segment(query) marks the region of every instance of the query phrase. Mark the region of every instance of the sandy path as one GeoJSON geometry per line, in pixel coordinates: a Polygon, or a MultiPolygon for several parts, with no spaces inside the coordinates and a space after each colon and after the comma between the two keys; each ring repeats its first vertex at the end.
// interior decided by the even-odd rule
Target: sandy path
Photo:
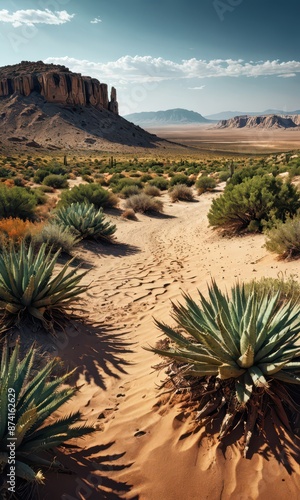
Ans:
{"type": "Polygon", "coordinates": [[[79,366],[78,385],[84,384],[79,393],[66,407],[66,412],[80,408],[85,416],[97,425],[99,432],[80,443],[84,450],[72,449],[73,455],[64,457],[64,463],[76,472],[77,476],[50,474],[43,498],[74,499],[100,499],[137,498],[141,500],[222,499],[244,500],[269,499],[300,498],[299,475],[289,475],[287,469],[281,465],[265,450],[263,454],[254,454],[251,461],[242,459],[237,445],[222,447],[210,438],[200,439],[202,431],[191,434],[190,420],[181,410],[179,405],[160,404],[156,385],[165,377],[163,373],[154,372],[152,366],[160,360],[141,347],[156,343],[159,333],[153,325],[153,317],[170,322],[170,300],[180,299],[182,289],[195,295],[197,287],[204,292],[211,276],[228,287],[238,278],[245,280],[265,275],[276,277],[279,272],[299,276],[300,262],[277,262],[263,247],[264,237],[259,235],[230,239],[221,238],[207,226],[207,212],[214,194],[205,194],[194,203],[171,204],[165,194],[165,216],[159,217],[138,216],[139,222],[117,220],[117,237],[121,244],[113,247],[104,247],[102,252],[90,245],[82,252],[88,265],[93,266],[90,274],[94,287],[88,293],[87,309],[92,320],[101,322],[100,327],[90,332],[80,326],[78,332],[70,328],[68,342],[63,346],[58,346],[58,353],[72,365],[79,366]]]}

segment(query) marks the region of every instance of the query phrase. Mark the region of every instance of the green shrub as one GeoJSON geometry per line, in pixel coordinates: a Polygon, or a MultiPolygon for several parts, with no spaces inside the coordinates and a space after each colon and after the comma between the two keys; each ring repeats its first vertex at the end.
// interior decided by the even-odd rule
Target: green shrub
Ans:
{"type": "Polygon", "coordinates": [[[145,183],[151,180],[152,180],[152,176],[149,174],[144,174],[140,177],[140,181],[143,183],[145,183]]]}
{"type": "Polygon", "coordinates": [[[229,171],[221,171],[219,172],[218,173],[218,179],[220,183],[222,182],[226,182],[230,177],[230,175],[229,171]]]}
{"type": "Polygon", "coordinates": [[[63,466],[55,459],[54,452],[49,458],[43,453],[53,449],[74,438],[79,438],[93,432],[94,428],[83,423],[80,411],[73,413],[62,418],[53,419],[53,415],[65,402],[70,400],[77,391],[77,387],[70,388],[63,385],[72,372],[59,377],[53,377],[53,373],[59,362],[57,358],[49,362],[38,372],[33,368],[37,350],[32,346],[22,360],[19,357],[19,343],[10,355],[6,344],[2,353],[0,383],[0,395],[2,414],[0,429],[0,468],[2,479],[0,487],[1,498],[35,498],[35,485],[44,483],[44,478],[41,468],[52,468],[57,470],[63,466]],[[10,472],[9,457],[13,455],[8,447],[8,443],[14,443],[16,483],[15,495],[10,494],[11,486],[8,482],[8,473],[10,472]],[[15,408],[13,422],[11,418],[7,408],[15,408]],[[16,441],[9,441],[12,431],[16,441]]]}
{"type": "Polygon", "coordinates": [[[163,203],[162,201],[147,195],[143,193],[140,194],[135,195],[127,199],[125,203],[125,208],[130,208],[137,212],[143,213],[146,212],[163,212],[163,203]]]}
{"type": "Polygon", "coordinates": [[[177,174],[173,176],[170,181],[170,187],[174,186],[178,184],[184,184],[188,186],[192,186],[194,183],[194,181],[184,174],[177,174]]]}
{"type": "Polygon", "coordinates": [[[141,190],[143,186],[141,182],[137,179],[133,179],[126,177],[121,179],[116,183],[114,184],[112,188],[113,192],[118,193],[122,192],[123,193],[124,188],[131,187],[137,187],[141,190]]]}
{"type": "Polygon", "coordinates": [[[51,174],[44,178],[43,183],[44,185],[52,187],[56,189],[64,189],[68,187],[68,182],[66,177],[61,175],[51,174]]]}
{"type": "Polygon", "coordinates": [[[250,293],[246,293],[243,285],[238,284],[233,287],[230,295],[221,291],[213,280],[208,300],[200,293],[200,306],[188,295],[184,294],[185,304],[173,304],[173,317],[177,324],[175,328],[156,321],[157,326],[168,338],[170,343],[151,349],[157,354],[172,361],[172,381],[177,372],[176,390],[181,386],[188,387],[190,391],[196,390],[198,403],[197,420],[206,423],[215,419],[216,425],[220,426],[220,440],[230,433],[240,422],[244,436],[244,455],[246,455],[253,432],[256,426],[263,435],[264,422],[274,421],[274,430],[281,434],[273,415],[286,427],[298,426],[295,415],[299,415],[300,353],[300,304],[281,303],[279,293],[266,293],[260,298],[253,289],[250,293]]]}
{"type": "Polygon", "coordinates": [[[258,176],[244,180],[241,184],[235,185],[227,185],[223,194],[219,197],[213,200],[208,216],[210,225],[214,227],[219,227],[233,233],[245,230],[252,231],[261,231],[264,226],[273,226],[275,219],[285,221],[286,218],[295,214],[300,206],[299,195],[296,189],[291,183],[283,182],[278,178],[267,176],[258,176]]]}
{"type": "Polygon", "coordinates": [[[109,191],[105,189],[99,184],[92,183],[90,184],[81,184],[72,188],[71,190],[63,191],[61,195],[61,199],[58,206],[65,206],[70,205],[73,203],[83,203],[85,202],[94,204],[96,208],[108,208],[115,207],[118,203],[118,198],[114,194],[109,191]]]}
{"type": "Polygon", "coordinates": [[[258,298],[261,299],[268,294],[273,293],[271,294],[279,293],[279,300],[281,304],[291,301],[292,304],[299,304],[300,292],[300,286],[299,282],[295,280],[292,275],[285,279],[283,276],[280,278],[275,278],[263,277],[258,280],[251,280],[250,282],[245,284],[245,293],[250,294],[253,290],[258,298]]]}
{"type": "Polygon", "coordinates": [[[42,189],[38,188],[34,188],[29,192],[32,192],[34,194],[36,201],[37,205],[42,205],[46,203],[47,197],[45,193],[42,189]]]}
{"type": "Polygon", "coordinates": [[[35,210],[37,204],[37,200],[35,196],[32,192],[28,191],[24,188],[20,187],[15,187],[9,188],[4,185],[0,185],[0,218],[6,218],[10,217],[19,218],[24,220],[29,219],[33,219],[35,210]]]}
{"type": "Polygon", "coordinates": [[[177,184],[169,191],[169,195],[170,197],[172,202],[181,201],[179,200],[186,201],[194,201],[194,195],[192,189],[187,186],[183,184],[177,184]]]}
{"type": "Polygon", "coordinates": [[[146,185],[143,191],[146,195],[154,197],[161,196],[161,192],[159,188],[153,185],[146,185]]]}
{"type": "Polygon", "coordinates": [[[76,236],[81,239],[87,238],[91,239],[111,241],[113,240],[113,236],[116,230],[116,226],[105,220],[105,216],[102,208],[96,209],[93,204],[83,203],[74,203],[69,206],[58,209],[54,216],[54,220],[60,225],[73,231],[76,236]]]}
{"type": "Polygon", "coordinates": [[[70,229],[64,227],[52,222],[48,223],[42,227],[41,231],[35,233],[31,239],[33,245],[38,248],[45,243],[47,247],[47,249],[54,253],[60,250],[70,255],[71,255],[74,247],[78,242],[78,238],[72,233],[70,229]]]}
{"type": "Polygon", "coordinates": [[[271,252],[277,253],[280,258],[299,258],[300,254],[300,217],[299,215],[293,219],[289,218],[283,223],[278,222],[277,224],[266,233],[267,237],[265,247],[271,252]]]}
{"type": "Polygon", "coordinates": [[[149,185],[154,186],[163,191],[163,190],[167,190],[169,187],[169,181],[163,177],[157,176],[159,177],[156,177],[151,180],[149,180],[149,185]]]}
{"type": "Polygon", "coordinates": [[[212,191],[216,188],[217,184],[215,179],[212,177],[205,176],[201,176],[196,182],[196,186],[198,190],[198,194],[201,194],[208,191],[212,191]]]}
{"type": "Polygon", "coordinates": [[[66,317],[69,308],[87,288],[87,286],[79,285],[80,280],[86,275],[87,271],[77,274],[77,268],[70,268],[71,261],[67,262],[57,276],[53,277],[53,271],[58,258],[59,252],[52,256],[50,250],[46,252],[46,244],[43,244],[37,254],[32,242],[27,249],[22,241],[18,251],[12,247],[8,251],[3,247],[0,257],[0,330],[6,329],[10,326],[17,324],[25,318],[34,318],[40,321],[47,330],[53,331],[55,323],[66,317]]]}

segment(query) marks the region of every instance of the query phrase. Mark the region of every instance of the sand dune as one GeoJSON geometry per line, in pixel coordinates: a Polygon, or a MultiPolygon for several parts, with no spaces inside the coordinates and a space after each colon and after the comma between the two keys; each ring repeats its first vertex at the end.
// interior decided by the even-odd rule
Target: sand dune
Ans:
{"type": "Polygon", "coordinates": [[[57,347],[58,353],[70,367],[79,366],[73,382],[82,387],[76,397],[64,407],[65,413],[80,408],[87,419],[94,424],[99,431],[73,446],[66,447],[58,456],[75,474],[47,473],[47,486],[40,492],[43,499],[79,499],[202,500],[206,499],[257,500],[299,498],[299,460],[292,456],[289,463],[279,463],[283,456],[280,446],[276,451],[277,459],[269,446],[257,440],[257,449],[253,449],[251,460],[242,458],[239,444],[220,444],[214,436],[206,436],[204,429],[195,429],[191,418],[178,402],[166,400],[157,387],[166,375],[151,368],[160,360],[142,347],[155,344],[160,335],[153,323],[153,317],[170,323],[170,300],[181,299],[181,288],[195,296],[197,288],[206,293],[206,283],[214,276],[219,284],[230,286],[236,279],[247,280],[265,275],[275,277],[281,273],[299,278],[300,262],[279,262],[263,248],[264,237],[259,235],[225,239],[209,228],[206,215],[212,199],[217,194],[204,194],[194,203],[171,203],[165,194],[165,215],[154,217],[138,215],[138,222],[117,220],[117,238],[121,245],[99,247],[88,243],[80,253],[91,270],[88,280],[93,280],[93,286],[87,294],[85,308],[94,326],[77,325],[68,328],[68,340],[57,347]]]}

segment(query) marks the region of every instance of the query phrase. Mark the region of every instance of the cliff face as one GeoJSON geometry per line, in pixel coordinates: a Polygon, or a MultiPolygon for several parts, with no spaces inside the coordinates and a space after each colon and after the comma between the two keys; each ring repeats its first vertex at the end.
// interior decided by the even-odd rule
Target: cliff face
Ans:
{"type": "Polygon", "coordinates": [[[246,116],[239,116],[226,120],[222,120],[217,123],[216,128],[262,128],[266,129],[275,128],[294,128],[300,126],[300,115],[276,115],[254,116],[246,116]]]}
{"type": "Polygon", "coordinates": [[[77,105],[86,106],[90,105],[98,109],[105,109],[110,111],[115,114],[118,114],[118,104],[117,100],[116,89],[112,86],[110,100],[108,97],[108,89],[107,84],[101,83],[96,79],[71,72],[63,66],[47,65],[41,62],[35,63],[23,62],[18,65],[0,68],[0,97],[7,97],[16,93],[27,96],[34,92],[39,93],[49,103],[68,105],[77,105]]]}

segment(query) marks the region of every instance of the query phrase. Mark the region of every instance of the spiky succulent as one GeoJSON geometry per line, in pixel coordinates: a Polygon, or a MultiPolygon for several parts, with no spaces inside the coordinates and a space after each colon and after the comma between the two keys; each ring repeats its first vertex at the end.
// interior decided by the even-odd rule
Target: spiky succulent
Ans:
{"type": "MultiPolygon", "coordinates": [[[[8,474],[13,466],[17,480],[17,486],[24,487],[24,484],[33,485],[44,482],[44,478],[41,468],[59,468],[63,466],[52,457],[45,456],[44,451],[61,445],[72,438],[79,438],[94,431],[93,427],[83,424],[79,411],[51,422],[47,424],[47,419],[58,409],[73,396],[78,388],[61,387],[71,373],[58,377],[51,377],[54,368],[59,363],[58,359],[51,360],[38,372],[33,368],[36,350],[32,347],[21,361],[19,357],[19,344],[18,343],[9,357],[8,346],[4,345],[1,362],[0,375],[0,475],[3,479],[1,498],[9,497],[8,484],[9,478],[8,474]]],[[[21,495],[16,498],[22,498],[22,500],[26,497],[23,489],[21,495]]]]}
{"type": "Polygon", "coordinates": [[[55,212],[54,219],[58,224],[73,231],[75,235],[80,238],[100,239],[111,241],[116,230],[116,226],[109,221],[105,221],[105,216],[102,208],[98,209],[92,204],[86,202],[84,203],[72,203],[71,205],[60,208],[55,212]]]}
{"type": "Polygon", "coordinates": [[[155,353],[174,360],[184,377],[198,378],[200,382],[200,410],[198,414],[199,418],[219,415],[221,408],[225,409],[225,415],[221,427],[220,437],[226,436],[238,415],[245,423],[246,452],[256,423],[263,427],[264,413],[269,407],[276,412],[283,423],[287,426],[293,423],[293,412],[299,412],[300,408],[294,403],[292,394],[300,381],[300,305],[291,302],[282,303],[279,291],[258,296],[254,287],[247,294],[243,285],[237,284],[232,288],[231,295],[222,292],[214,281],[210,287],[208,300],[200,293],[200,308],[189,295],[184,294],[186,305],[173,304],[173,316],[177,323],[178,328],[174,329],[156,320],[157,325],[172,342],[167,348],[151,348],[155,353]],[[210,392],[207,400],[206,391],[210,392]]]}
{"type": "Polygon", "coordinates": [[[13,246],[9,249],[3,249],[0,255],[0,328],[4,329],[17,323],[26,317],[36,318],[41,321],[47,329],[52,330],[55,318],[63,317],[70,306],[88,287],[79,284],[80,280],[86,275],[88,271],[78,274],[76,268],[70,266],[72,259],[65,264],[55,275],[54,270],[60,251],[52,255],[46,244],[42,244],[37,254],[35,254],[34,247],[31,243],[27,249],[23,241],[17,251],[13,246]]]}

